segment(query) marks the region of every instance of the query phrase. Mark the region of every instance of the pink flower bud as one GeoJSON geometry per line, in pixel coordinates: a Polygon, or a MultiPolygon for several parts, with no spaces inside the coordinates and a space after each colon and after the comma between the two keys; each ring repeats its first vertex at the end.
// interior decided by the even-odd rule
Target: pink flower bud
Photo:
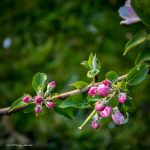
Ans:
{"type": "Polygon", "coordinates": [[[112,84],[113,83],[109,80],[106,79],[102,81],[103,84],[107,86],[111,86],[112,84]]]}
{"type": "Polygon", "coordinates": [[[108,95],[110,91],[110,87],[106,85],[102,84],[100,85],[99,85],[97,89],[98,95],[103,96],[108,96],[108,95]]]}
{"type": "Polygon", "coordinates": [[[31,98],[31,96],[27,95],[23,97],[22,100],[23,102],[28,103],[30,102],[31,98]]]}
{"type": "Polygon", "coordinates": [[[52,81],[48,83],[48,86],[51,87],[55,87],[56,86],[56,82],[54,81],[52,81]]]}
{"type": "Polygon", "coordinates": [[[37,104],[39,104],[43,101],[43,97],[41,96],[35,96],[34,98],[34,102],[37,104]]]}
{"type": "Polygon", "coordinates": [[[35,108],[35,112],[38,113],[39,113],[43,110],[42,109],[41,105],[37,105],[35,108]]]}
{"type": "Polygon", "coordinates": [[[97,112],[102,111],[106,108],[105,107],[101,102],[97,102],[95,107],[96,111],[99,111],[97,112]]]}
{"type": "Polygon", "coordinates": [[[97,91],[97,87],[91,87],[88,92],[89,95],[94,96],[96,95],[97,91]]]}
{"type": "Polygon", "coordinates": [[[112,111],[111,107],[108,106],[107,105],[103,111],[100,111],[100,115],[102,118],[106,118],[106,117],[110,116],[110,115],[112,111]]]}
{"type": "Polygon", "coordinates": [[[50,108],[54,108],[55,107],[55,103],[51,101],[52,102],[47,102],[47,106],[50,108]]]}
{"type": "Polygon", "coordinates": [[[118,111],[116,111],[116,113],[115,111],[113,115],[112,113],[112,120],[113,120],[115,124],[119,125],[123,124],[123,122],[125,119],[123,115],[123,114],[118,111]]]}
{"type": "Polygon", "coordinates": [[[118,99],[119,103],[123,103],[121,104],[125,103],[126,99],[127,101],[127,94],[125,93],[121,93],[118,95],[118,99]]]}
{"type": "Polygon", "coordinates": [[[95,120],[93,120],[91,124],[91,127],[94,129],[98,129],[100,127],[100,123],[95,120]]]}

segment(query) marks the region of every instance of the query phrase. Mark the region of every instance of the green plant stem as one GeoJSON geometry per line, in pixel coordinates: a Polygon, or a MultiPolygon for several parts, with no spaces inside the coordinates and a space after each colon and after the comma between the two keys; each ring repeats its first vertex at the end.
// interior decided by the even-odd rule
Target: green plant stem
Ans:
{"type": "Polygon", "coordinates": [[[87,124],[93,117],[96,113],[96,112],[95,108],[91,113],[82,124],[80,127],[77,127],[81,130],[83,127],[83,126],[87,124]]]}

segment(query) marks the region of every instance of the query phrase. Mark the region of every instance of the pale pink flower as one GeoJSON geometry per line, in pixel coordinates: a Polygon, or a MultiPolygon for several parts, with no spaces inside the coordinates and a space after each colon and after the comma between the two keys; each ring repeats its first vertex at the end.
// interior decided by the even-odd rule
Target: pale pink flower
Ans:
{"type": "Polygon", "coordinates": [[[111,107],[108,106],[107,105],[103,111],[100,111],[100,116],[103,118],[109,117],[112,111],[111,107]]]}
{"type": "Polygon", "coordinates": [[[125,119],[123,115],[123,114],[118,111],[116,111],[116,113],[115,111],[113,115],[112,113],[112,120],[113,120],[115,124],[119,125],[123,124],[123,122],[125,119]]]}
{"type": "Polygon", "coordinates": [[[131,5],[131,0],[126,0],[125,5],[119,8],[118,12],[119,12],[120,17],[124,19],[124,20],[119,23],[122,24],[128,24],[126,25],[134,23],[141,21],[141,20],[138,16],[134,10],[131,5]]]}

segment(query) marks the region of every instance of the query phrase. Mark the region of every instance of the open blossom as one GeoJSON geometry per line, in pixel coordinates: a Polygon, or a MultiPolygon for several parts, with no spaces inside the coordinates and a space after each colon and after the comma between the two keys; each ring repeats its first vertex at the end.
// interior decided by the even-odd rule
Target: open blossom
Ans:
{"type": "Polygon", "coordinates": [[[126,0],[125,5],[119,8],[119,11],[118,11],[121,18],[125,19],[119,23],[122,24],[128,24],[126,25],[134,23],[141,21],[141,19],[139,18],[134,10],[131,5],[131,0],[126,0]]]}
{"type": "Polygon", "coordinates": [[[107,105],[103,111],[100,111],[100,116],[103,118],[109,117],[112,111],[111,107],[108,106],[107,105]]]}
{"type": "Polygon", "coordinates": [[[89,95],[94,96],[96,95],[97,91],[97,87],[91,87],[88,92],[89,95]]]}
{"type": "Polygon", "coordinates": [[[125,103],[126,99],[127,101],[127,94],[125,93],[121,93],[118,95],[118,99],[119,103],[123,103],[121,104],[125,103]]]}
{"type": "Polygon", "coordinates": [[[99,85],[97,89],[98,95],[103,96],[108,96],[108,95],[110,91],[110,87],[107,85],[106,85],[103,84],[99,85]]]}
{"type": "Polygon", "coordinates": [[[116,113],[115,111],[113,115],[112,113],[112,120],[113,120],[115,124],[119,125],[123,124],[123,123],[125,119],[123,115],[123,114],[118,111],[116,111],[116,113]]]}

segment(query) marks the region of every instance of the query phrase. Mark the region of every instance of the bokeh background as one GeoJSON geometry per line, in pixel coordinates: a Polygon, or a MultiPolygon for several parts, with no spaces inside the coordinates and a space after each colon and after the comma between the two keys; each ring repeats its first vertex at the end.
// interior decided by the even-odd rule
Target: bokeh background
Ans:
{"type": "MultiPolygon", "coordinates": [[[[118,15],[118,8],[125,3],[121,0],[74,0],[26,0],[22,1],[12,0],[1,0],[0,3],[0,107],[7,107],[16,99],[26,93],[35,94],[31,84],[33,75],[38,72],[43,72],[47,74],[49,81],[56,80],[57,84],[56,92],[63,92],[70,89],[69,84],[75,81],[80,80],[90,81],[86,77],[86,70],[80,64],[81,61],[87,59],[91,52],[96,53],[98,58],[101,60],[102,67],[100,76],[100,80],[104,78],[106,72],[112,70],[117,71],[120,76],[126,73],[134,66],[134,61],[138,50],[144,47],[140,46],[126,56],[122,55],[127,41],[138,31],[144,27],[141,23],[128,26],[123,26],[118,23],[122,20],[118,15]]],[[[77,111],[76,116],[76,120],[72,121],[51,111],[46,112],[42,115],[36,118],[34,113],[26,114],[22,112],[17,113],[10,116],[0,116],[0,149],[24,149],[27,147],[9,147],[5,144],[32,144],[33,146],[27,148],[36,149],[73,150],[77,149],[82,150],[102,150],[109,149],[134,150],[143,149],[145,150],[150,148],[150,132],[149,128],[150,120],[150,101],[149,96],[150,82],[150,76],[146,80],[137,86],[130,88],[130,94],[133,98],[133,105],[130,111],[130,118],[128,124],[121,126],[115,126],[111,121],[102,125],[100,129],[93,131],[88,124],[82,131],[76,129],[86,117],[89,111],[77,111]]]]}

